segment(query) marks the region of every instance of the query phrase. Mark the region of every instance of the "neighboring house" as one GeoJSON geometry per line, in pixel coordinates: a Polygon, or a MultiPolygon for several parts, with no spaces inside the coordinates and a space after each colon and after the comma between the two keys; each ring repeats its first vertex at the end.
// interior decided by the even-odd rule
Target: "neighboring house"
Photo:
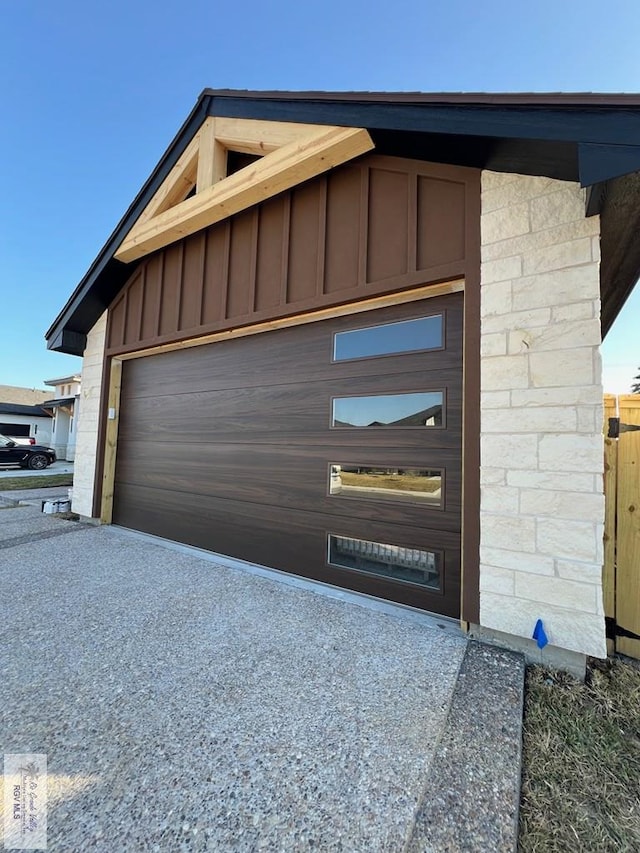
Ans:
{"type": "Polygon", "coordinates": [[[73,509],[87,516],[461,620],[478,635],[531,650],[535,620],[544,620],[550,660],[563,653],[575,662],[606,653],[602,599],[603,459],[600,345],[640,272],[640,95],[510,95],[234,92],[206,90],[92,266],[47,332],[48,348],[84,357],[73,509]],[[364,489],[362,498],[331,490],[331,474],[342,469],[408,470],[437,482],[435,501],[401,501],[377,488],[364,489]],[[350,423],[339,413],[357,404],[366,427],[350,423]],[[410,418],[435,405],[442,416],[410,418]]]}
{"type": "MultiPolygon", "coordinates": [[[[41,406],[1,401],[0,406],[0,434],[10,437],[26,438],[31,437],[35,438],[38,444],[49,445],[51,438],[51,430],[52,418],[51,413],[41,406]]],[[[0,386],[0,394],[2,394],[2,386],[0,386]]]]}
{"type": "Polygon", "coordinates": [[[71,461],[75,459],[76,436],[78,429],[80,385],[80,375],[72,375],[45,381],[45,384],[55,389],[55,397],[46,401],[45,405],[53,411],[53,419],[51,437],[51,444],[55,451],[58,459],[71,461]]]}

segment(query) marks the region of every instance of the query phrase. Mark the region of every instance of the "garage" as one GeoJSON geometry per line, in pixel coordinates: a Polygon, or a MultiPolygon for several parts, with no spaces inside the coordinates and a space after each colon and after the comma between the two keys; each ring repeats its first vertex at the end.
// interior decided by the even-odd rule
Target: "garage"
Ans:
{"type": "Polygon", "coordinates": [[[112,521],[116,524],[305,577],[455,617],[460,613],[461,454],[463,294],[435,297],[123,361],[112,521]]]}

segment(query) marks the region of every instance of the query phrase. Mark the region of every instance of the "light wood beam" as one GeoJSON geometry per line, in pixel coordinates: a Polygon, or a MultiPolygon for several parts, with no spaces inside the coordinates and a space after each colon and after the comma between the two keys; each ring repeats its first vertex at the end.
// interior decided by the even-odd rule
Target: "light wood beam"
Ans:
{"type": "Polygon", "coordinates": [[[146,222],[175,205],[183,201],[195,184],[197,175],[200,144],[200,135],[198,132],[194,137],[138,219],[136,225],[146,222]]]}
{"type": "Polygon", "coordinates": [[[226,148],[216,138],[216,118],[208,117],[204,122],[199,132],[199,148],[197,169],[196,194],[226,178],[227,164],[226,148]]]}
{"type": "Polygon", "coordinates": [[[148,221],[136,223],[115,254],[116,259],[126,262],[135,260],[224,219],[371,150],[374,145],[367,131],[359,128],[316,128],[313,135],[284,145],[261,159],[148,221]]]}
{"type": "Polygon", "coordinates": [[[310,137],[322,130],[322,126],[307,124],[299,124],[288,122],[262,121],[258,120],[216,117],[216,139],[229,150],[251,154],[264,155],[290,143],[310,137]]]}

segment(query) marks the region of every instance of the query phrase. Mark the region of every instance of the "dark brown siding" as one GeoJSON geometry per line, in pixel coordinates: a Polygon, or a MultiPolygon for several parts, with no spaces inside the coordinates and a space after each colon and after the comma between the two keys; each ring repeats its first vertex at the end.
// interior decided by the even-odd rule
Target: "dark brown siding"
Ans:
{"type": "Polygon", "coordinates": [[[452,616],[460,613],[460,562],[463,297],[456,294],[124,362],[113,517],[116,523],[228,555],[452,616]],[[327,565],[327,534],[437,551],[445,555],[442,592],[327,565]],[[329,464],[343,462],[374,466],[418,467],[444,470],[443,507],[433,508],[418,504],[331,497],[328,493],[329,464]],[[330,429],[331,397],[442,389],[446,400],[445,428],[417,427],[330,429]],[[333,332],[444,311],[446,326],[446,349],[332,363],[333,332]]]}
{"type": "Polygon", "coordinates": [[[472,191],[478,180],[478,171],[370,154],[149,256],[138,265],[130,281],[110,308],[107,341],[108,354],[112,355],[353,301],[465,275],[470,251],[466,238],[472,191]]]}

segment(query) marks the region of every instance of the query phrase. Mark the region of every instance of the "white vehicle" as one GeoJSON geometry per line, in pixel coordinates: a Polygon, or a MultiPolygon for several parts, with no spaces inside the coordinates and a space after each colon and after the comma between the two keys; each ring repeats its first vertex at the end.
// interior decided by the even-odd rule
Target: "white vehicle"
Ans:
{"type": "Polygon", "coordinates": [[[19,445],[36,445],[36,438],[29,436],[30,437],[22,436],[5,436],[10,439],[14,442],[19,445]]]}

